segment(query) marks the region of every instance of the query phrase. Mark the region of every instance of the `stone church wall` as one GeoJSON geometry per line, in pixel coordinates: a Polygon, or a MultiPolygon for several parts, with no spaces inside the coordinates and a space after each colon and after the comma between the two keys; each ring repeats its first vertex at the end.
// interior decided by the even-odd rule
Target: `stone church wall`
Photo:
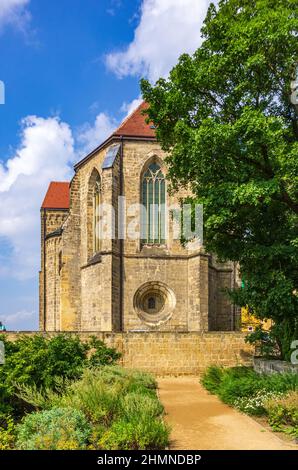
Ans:
{"type": "MultiPolygon", "coordinates": [[[[152,159],[156,157],[161,164],[166,156],[155,141],[123,140],[123,182],[121,178],[119,154],[112,168],[102,170],[106,149],[100,150],[79,168],[71,183],[71,202],[69,211],[47,211],[42,213],[42,271],[40,275],[40,329],[70,331],[107,331],[134,330],[185,331],[230,330],[232,308],[221,289],[232,287],[232,272],[230,266],[215,265],[210,268],[210,257],[202,251],[189,251],[173,237],[174,219],[169,217],[169,238],[163,246],[142,246],[140,240],[127,238],[123,242],[118,239],[117,210],[122,181],[127,210],[132,205],[141,202],[141,179],[145,166],[152,159]],[[101,202],[115,207],[116,220],[114,239],[106,238],[101,241],[99,253],[94,256],[92,239],[93,219],[92,177],[96,169],[101,179],[101,202]],[[139,304],[138,293],[147,285],[165,297],[167,302],[165,316],[154,323],[144,320],[139,304]],[[44,319],[44,296],[43,233],[47,234],[62,227],[63,234],[46,239],[46,323],[44,319]]],[[[189,193],[184,187],[177,193],[168,193],[168,206],[176,204],[189,193]]],[[[136,213],[130,213],[126,219],[127,225],[135,220],[136,213]]]]}
{"type": "Polygon", "coordinates": [[[81,298],[80,292],[81,284],[81,258],[80,254],[81,234],[80,229],[81,225],[80,208],[80,179],[76,174],[71,183],[71,195],[70,214],[63,226],[62,243],[63,243],[62,252],[62,267],[60,275],[61,281],[61,317],[60,326],[61,330],[80,330],[81,298]]]}
{"type": "Polygon", "coordinates": [[[41,210],[41,261],[40,284],[40,295],[39,299],[40,305],[40,329],[47,329],[54,330],[60,328],[60,276],[59,255],[62,246],[61,235],[54,235],[44,240],[45,236],[49,236],[61,228],[68,215],[68,211],[58,210],[49,210],[45,211],[41,210]],[[44,313],[44,282],[46,282],[46,316],[44,313]]]}

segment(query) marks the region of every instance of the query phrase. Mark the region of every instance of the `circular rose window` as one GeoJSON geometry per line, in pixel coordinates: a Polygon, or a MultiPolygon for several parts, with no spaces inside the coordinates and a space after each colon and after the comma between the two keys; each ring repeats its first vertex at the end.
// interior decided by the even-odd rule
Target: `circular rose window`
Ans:
{"type": "Polygon", "coordinates": [[[149,282],[141,286],[137,291],[134,297],[134,307],[136,310],[139,317],[148,324],[156,326],[168,320],[171,316],[176,303],[173,291],[164,284],[160,282],[155,281],[153,282],[149,282]]]}

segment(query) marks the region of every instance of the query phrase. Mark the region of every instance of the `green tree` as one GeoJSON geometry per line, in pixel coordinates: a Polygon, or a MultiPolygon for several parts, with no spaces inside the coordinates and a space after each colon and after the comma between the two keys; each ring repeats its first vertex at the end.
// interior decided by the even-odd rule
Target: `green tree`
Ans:
{"type": "Polygon", "coordinates": [[[298,286],[298,233],[297,229],[298,207],[298,128],[295,108],[290,100],[291,85],[298,62],[298,33],[297,0],[221,0],[217,8],[211,3],[202,29],[203,43],[192,56],[183,54],[167,79],[160,79],[154,86],[144,79],[141,84],[144,99],[149,103],[148,116],[156,125],[158,138],[162,146],[169,154],[170,177],[173,186],[190,184],[196,202],[204,203],[204,242],[208,251],[217,253],[219,259],[239,262],[245,287],[230,294],[239,306],[249,305],[252,312],[260,318],[272,318],[283,356],[289,356],[291,339],[297,338],[298,286]]]}

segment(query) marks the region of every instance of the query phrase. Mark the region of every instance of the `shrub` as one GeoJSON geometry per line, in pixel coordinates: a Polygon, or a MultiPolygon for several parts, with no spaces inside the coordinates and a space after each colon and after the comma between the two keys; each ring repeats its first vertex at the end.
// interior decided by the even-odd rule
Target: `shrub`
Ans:
{"type": "Polygon", "coordinates": [[[296,437],[298,437],[298,391],[292,391],[284,396],[272,399],[265,400],[264,407],[268,415],[269,423],[275,431],[282,431],[287,432],[291,434],[296,437]]]}
{"type": "Polygon", "coordinates": [[[265,406],[266,402],[270,399],[277,399],[282,395],[278,392],[269,392],[265,390],[258,390],[254,396],[250,397],[239,397],[234,400],[233,405],[234,406],[241,411],[247,414],[252,415],[260,416],[266,414],[266,410],[265,406]]]}
{"type": "Polygon", "coordinates": [[[102,437],[99,442],[99,446],[101,449],[112,450],[130,450],[163,449],[168,445],[170,430],[160,419],[152,419],[152,417],[143,417],[136,421],[128,421],[121,419],[114,422],[111,427],[102,437]]]}
{"type": "Polygon", "coordinates": [[[55,408],[46,411],[29,414],[24,418],[22,423],[17,426],[17,441],[16,445],[18,449],[25,450],[70,450],[85,449],[91,432],[90,426],[83,413],[77,410],[70,408],[55,408]]]}
{"type": "Polygon", "coordinates": [[[97,367],[115,364],[120,358],[122,355],[113,348],[108,348],[103,341],[99,340],[94,336],[92,336],[89,341],[88,347],[90,348],[91,353],[89,357],[89,362],[92,367],[97,367]]]}
{"type": "Polygon", "coordinates": [[[63,394],[71,382],[61,379],[57,378],[55,382],[55,389],[49,387],[45,387],[42,389],[40,389],[35,385],[30,386],[25,384],[15,384],[15,396],[19,398],[23,402],[31,406],[36,410],[40,410],[49,409],[55,406],[59,406],[61,402],[63,394]]]}
{"type": "Polygon", "coordinates": [[[245,341],[246,342],[252,345],[255,345],[258,353],[262,356],[267,358],[274,357],[280,355],[280,351],[278,351],[278,347],[276,342],[270,333],[270,331],[263,330],[262,326],[257,326],[255,330],[251,333],[246,336],[245,341]]]}
{"type": "Polygon", "coordinates": [[[6,352],[6,361],[4,365],[1,369],[1,375],[10,386],[16,383],[24,383],[30,385],[34,384],[40,388],[46,386],[54,386],[56,377],[73,379],[78,378],[86,361],[86,354],[88,346],[80,341],[78,337],[74,337],[61,334],[49,339],[39,334],[32,336],[21,336],[6,352]]]}
{"type": "Polygon", "coordinates": [[[154,390],[158,387],[156,381],[150,374],[136,370],[130,369],[125,369],[122,367],[115,365],[104,367],[96,371],[97,375],[104,383],[109,384],[121,383],[122,387],[128,389],[131,391],[136,388],[140,389],[142,388],[148,390],[154,390]]]}
{"type": "Polygon", "coordinates": [[[137,408],[137,413],[141,413],[141,408],[136,404],[141,402],[148,412],[150,404],[152,408],[155,406],[162,412],[162,408],[158,401],[154,390],[155,382],[150,375],[124,369],[116,366],[114,367],[105,367],[98,370],[86,370],[80,380],[75,382],[69,386],[66,393],[62,399],[61,403],[67,406],[70,405],[83,411],[93,423],[100,423],[108,426],[116,416],[129,406],[137,408]]]}
{"type": "Polygon", "coordinates": [[[120,402],[119,416],[123,419],[129,421],[138,421],[138,419],[147,418],[152,418],[153,419],[163,414],[164,410],[163,406],[159,401],[155,394],[154,397],[134,392],[129,393],[122,398],[120,402]]]}
{"type": "Polygon", "coordinates": [[[32,336],[22,336],[15,342],[7,341],[4,334],[1,338],[5,343],[6,361],[0,369],[0,413],[13,413],[19,415],[23,413],[24,401],[16,399],[14,395],[16,390],[16,384],[35,388],[42,392],[47,389],[57,390],[59,391],[67,386],[69,381],[79,379],[85,367],[91,367],[114,363],[119,357],[119,353],[114,349],[106,347],[102,342],[92,338],[86,343],[82,342],[79,337],[65,334],[59,334],[50,338],[37,334],[32,336]]]}
{"type": "Polygon", "coordinates": [[[212,366],[207,369],[202,379],[202,383],[210,392],[218,395],[225,403],[234,405],[235,401],[241,398],[249,398],[256,397],[262,393],[272,392],[281,393],[285,393],[291,390],[296,390],[298,387],[298,376],[295,374],[277,374],[267,375],[255,373],[252,368],[240,367],[227,368],[225,369],[212,366]]]}
{"type": "Polygon", "coordinates": [[[13,449],[15,440],[15,425],[12,417],[10,416],[5,417],[7,418],[3,418],[1,419],[0,430],[0,450],[8,450],[13,449]]]}
{"type": "Polygon", "coordinates": [[[45,411],[28,415],[18,429],[17,447],[24,449],[77,449],[82,448],[95,449],[99,448],[116,449],[154,449],[164,448],[168,441],[169,429],[163,422],[161,418],[164,410],[156,395],[156,381],[148,374],[132,370],[126,370],[117,366],[106,366],[98,369],[86,368],[80,378],[74,381],[56,379],[54,389],[45,387],[41,390],[34,386],[19,385],[17,394],[21,399],[38,409],[45,409],[45,411]],[[65,417],[67,413],[76,411],[86,420],[90,423],[88,430],[88,442],[85,434],[83,441],[81,434],[77,438],[72,431],[76,429],[80,432],[85,427],[78,428],[74,421],[65,417]]]}
{"type": "Polygon", "coordinates": [[[127,372],[129,377],[131,377],[133,384],[144,387],[146,389],[152,390],[156,390],[157,386],[157,382],[156,381],[152,375],[145,372],[140,371],[136,370],[131,370],[127,372]]]}
{"type": "Polygon", "coordinates": [[[96,371],[86,370],[80,380],[71,384],[66,394],[62,399],[61,404],[74,406],[75,408],[81,410],[93,423],[101,423],[107,426],[111,422],[119,407],[119,402],[121,391],[121,383],[106,384],[103,380],[101,374],[96,371]]]}

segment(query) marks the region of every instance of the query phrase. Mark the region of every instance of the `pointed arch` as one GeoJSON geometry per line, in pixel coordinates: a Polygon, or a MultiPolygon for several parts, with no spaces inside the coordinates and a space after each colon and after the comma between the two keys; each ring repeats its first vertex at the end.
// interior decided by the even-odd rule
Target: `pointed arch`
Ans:
{"type": "Polygon", "coordinates": [[[100,215],[101,193],[101,178],[99,173],[95,167],[91,174],[89,179],[88,190],[88,230],[88,258],[100,251],[100,215]]]}
{"type": "Polygon", "coordinates": [[[141,178],[141,203],[142,207],[141,220],[141,240],[143,244],[154,244],[159,245],[165,243],[166,235],[166,181],[164,171],[161,163],[157,157],[152,157],[146,164],[143,170],[141,178]]]}

